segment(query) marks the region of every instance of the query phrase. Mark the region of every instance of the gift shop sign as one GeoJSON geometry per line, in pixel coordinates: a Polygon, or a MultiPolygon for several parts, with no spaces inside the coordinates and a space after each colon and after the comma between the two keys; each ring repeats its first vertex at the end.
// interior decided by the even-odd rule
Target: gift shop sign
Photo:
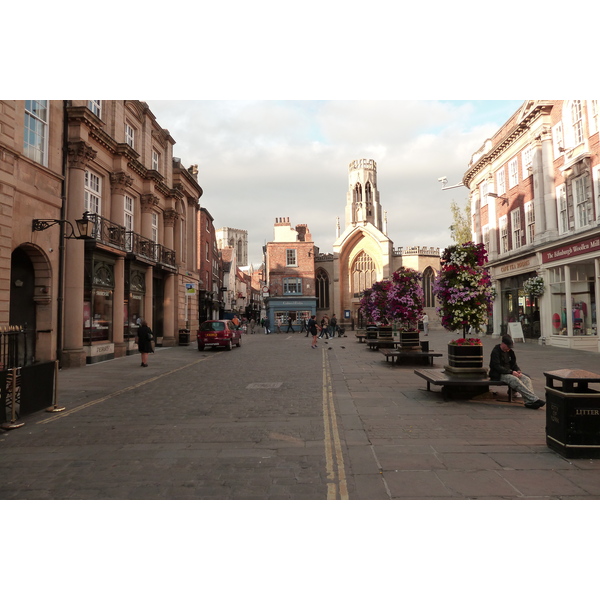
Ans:
{"type": "Polygon", "coordinates": [[[598,250],[600,250],[600,236],[558,248],[542,252],[542,262],[546,263],[568,258],[579,255],[584,254],[598,250]]]}

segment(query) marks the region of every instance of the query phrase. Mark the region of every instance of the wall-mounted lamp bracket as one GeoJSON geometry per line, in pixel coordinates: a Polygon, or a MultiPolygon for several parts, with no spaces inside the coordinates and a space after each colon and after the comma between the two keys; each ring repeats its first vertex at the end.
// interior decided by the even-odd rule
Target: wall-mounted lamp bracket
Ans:
{"type": "Polygon", "coordinates": [[[32,219],[32,231],[43,231],[56,224],[64,224],[68,226],[69,232],[65,231],[64,237],[67,239],[80,239],[84,240],[89,239],[94,239],[93,233],[95,224],[95,221],[90,219],[90,214],[86,211],[81,219],[76,219],[76,224],[79,235],[75,235],[75,230],[71,222],[67,220],[55,219],[32,219]]]}

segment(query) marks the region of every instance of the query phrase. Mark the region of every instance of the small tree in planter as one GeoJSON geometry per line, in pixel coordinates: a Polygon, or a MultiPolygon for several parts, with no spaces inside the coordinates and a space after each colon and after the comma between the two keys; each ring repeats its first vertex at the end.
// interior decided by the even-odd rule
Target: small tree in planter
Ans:
{"type": "MultiPolygon", "coordinates": [[[[462,330],[461,343],[457,340],[449,343],[449,358],[451,346],[464,348],[466,352],[482,344],[478,338],[469,338],[469,344],[464,344],[469,328],[480,330],[487,324],[489,312],[493,302],[494,292],[489,271],[485,266],[487,262],[487,252],[484,244],[476,244],[470,241],[463,244],[451,246],[445,249],[441,258],[442,265],[441,270],[434,284],[434,293],[439,303],[437,310],[443,327],[450,331],[462,330]]],[[[481,361],[482,366],[483,356],[481,347],[481,361]]]]}

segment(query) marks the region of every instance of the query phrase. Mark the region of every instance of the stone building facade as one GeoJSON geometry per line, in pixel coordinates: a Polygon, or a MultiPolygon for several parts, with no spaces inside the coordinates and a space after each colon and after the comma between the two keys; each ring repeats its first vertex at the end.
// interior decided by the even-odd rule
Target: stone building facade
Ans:
{"type": "Polygon", "coordinates": [[[0,101],[0,201],[3,205],[2,218],[7,220],[1,257],[3,277],[0,282],[0,294],[6,300],[0,322],[26,326],[32,337],[31,350],[36,361],[60,359],[63,368],[122,356],[135,350],[134,338],[140,319],[149,321],[159,344],[168,345],[176,343],[178,329],[198,326],[198,308],[195,295],[186,292],[198,288],[197,248],[199,199],[202,194],[195,167],[186,170],[173,155],[174,139],[159,125],[147,104],[137,101],[0,101]],[[84,213],[94,223],[90,239],[64,239],[84,213]],[[56,226],[32,228],[32,220],[56,219],[56,226]]]}
{"type": "Polygon", "coordinates": [[[600,154],[598,100],[529,100],[473,155],[462,182],[470,189],[473,235],[475,240],[486,244],[497,293],[493,312],[493,332],[497,335],[520,328],[524,337],[538,340],[542,343],[587,350],[600,351],[597,322],[597,301],[600,294],[600,154]],[[537,298],[525,291],[524,283],[533,277],[541,277],[545,287],[543,295],[537,298]]]}

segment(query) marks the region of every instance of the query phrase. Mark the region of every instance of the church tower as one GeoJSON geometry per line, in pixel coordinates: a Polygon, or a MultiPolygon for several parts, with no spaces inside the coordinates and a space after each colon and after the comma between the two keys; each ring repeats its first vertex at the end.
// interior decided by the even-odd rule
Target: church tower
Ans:
{"type": "Polygon", "coordinates": [[[381,206],[379,200],[379,192],[377,186],[377,168],[374,159],[358,159],[349,163],[349,183],[345,213],[345,227],[365,225],[370,222],[379,231],[384,231],[381,206]]]}

